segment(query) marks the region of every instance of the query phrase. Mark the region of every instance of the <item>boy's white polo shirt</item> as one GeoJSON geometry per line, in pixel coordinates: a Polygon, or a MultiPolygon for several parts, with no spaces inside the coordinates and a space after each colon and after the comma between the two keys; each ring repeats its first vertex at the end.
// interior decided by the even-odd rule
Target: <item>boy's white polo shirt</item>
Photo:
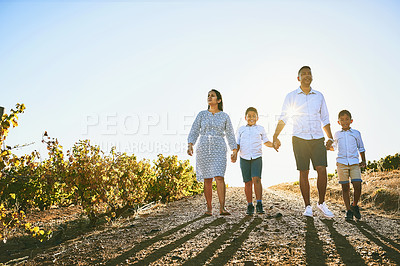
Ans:
{"type": "Polygon", "coordinates": [[[359,163],[359,152],[365,152],[364,144],[363,143],[360,132],[354,129],[350,128],[349,130],[345,130],[337,131],[334,136],[334,145],[338,148],[338,153],[336,161],[339,163],[346,165],[353,165],[359,163]]]}
{"type": "Polygon", "coordinates": [[[263,143],[270,141],[269,140],[266,134],[264,127],[259,125],[254,125],[252,126],[246,125],[240,127],[237,134],[237,144],[240,145],[240,157],[244,159],[249,160],[258,158],[262,156],[262,147],[263,143]]]}

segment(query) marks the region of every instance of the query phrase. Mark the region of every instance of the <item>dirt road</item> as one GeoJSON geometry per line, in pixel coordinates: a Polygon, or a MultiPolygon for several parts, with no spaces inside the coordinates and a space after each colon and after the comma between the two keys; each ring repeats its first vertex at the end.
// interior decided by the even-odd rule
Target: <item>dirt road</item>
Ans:
{"type": "Polygon", "coordinates": [[[362,211],[362,221],[349,223],[344,221],[343,207],[330,204],[332,212],[337,216],[333,219],[324,219],[316,210],[313,218],[302,217],[303,205],[299,195],[280,191],[264,190],[263,202],[266,213],[262,215],[245,216],[246,203],[242,188],[227,188],[227,207],[232,215],[223,217],[218,214],[216,193],[213,200],[214,215],[210,217],[202,216],[206,205],[202,195],[158,207],[133,219],[128,217],[114,222],[95,231],[89,231],[67,240],[61,240],[57,243],[33,249],[28,257],[24,258],[21,262],[28,265],[48,264],[83,265],[119,265],[126,264],[149,265],[264,265],[273,264],[306,265],[400,265],[400,220],[362,211]],[[276,218],[278,213],[282,213],[282,217],[276,218]]]}

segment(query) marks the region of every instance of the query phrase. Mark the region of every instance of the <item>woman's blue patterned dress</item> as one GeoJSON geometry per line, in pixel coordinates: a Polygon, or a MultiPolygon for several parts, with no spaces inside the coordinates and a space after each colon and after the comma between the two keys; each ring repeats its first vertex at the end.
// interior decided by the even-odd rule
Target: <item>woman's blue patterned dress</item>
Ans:
{"type": "Polygon", "coordinates": [[[208,178],[213,178],[216,176],[220,176],[224,177],[227,163],[227,148],[224,137],[226,136],[230,149],[232,150],[237,148],[234,132],[230,118],[225,112],[221,111],[214,114],[207,110],[203,110],[198,114],[193,124],[188,137],[188,143],[192,143],[195,144],[199,136],[200,136],[199,142],[196,148],[196,174],[198,182],[208,178]]]}

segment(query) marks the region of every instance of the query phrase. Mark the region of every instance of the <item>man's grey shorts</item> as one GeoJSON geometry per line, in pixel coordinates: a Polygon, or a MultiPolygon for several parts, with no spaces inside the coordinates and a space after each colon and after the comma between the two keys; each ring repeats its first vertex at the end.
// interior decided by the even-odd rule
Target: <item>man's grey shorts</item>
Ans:
{"type": "Polygon", "coordinates": [[[309,170],[310,160],[311,160],[313,165],[314,171],[317,166],[327,166],[327,151],[324,142],[324,138],[310,140],[306,140],[293,136],[292,139],[293,149],[296,161],[297,169],[301,171],[304,170],[309,170]]]}

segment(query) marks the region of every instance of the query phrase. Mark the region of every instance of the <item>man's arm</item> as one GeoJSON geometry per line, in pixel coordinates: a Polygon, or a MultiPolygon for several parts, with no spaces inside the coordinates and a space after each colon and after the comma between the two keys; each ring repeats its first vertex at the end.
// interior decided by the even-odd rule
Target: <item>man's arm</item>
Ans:
{"type": "Polygon", "coordinates": [[[275,149],[274,144],[270,141],[268,141],[263,144],[267,147],[274,148],[278,153],[278,149],[275,149]]]}
{"type": "Polygon", "coordinates": [[[326,143],[326,149],[329,150],[330,150],[332,145],[334,141],[333,142],[333,138],[331,130],[330,124],[328,124],[323,127],[323,128],[328,138],[328,139],[326,143]]]}
{"type": "Polygon", "coordinates": [[[275,132],[273,136],[273,146],[276,151],[278,151],[278,150],[281,145],[280,140],[278,138],[279,135],[285,126],[285,123],[281,120],[279,120],[279,121],[276,128],[275,132]]]}

